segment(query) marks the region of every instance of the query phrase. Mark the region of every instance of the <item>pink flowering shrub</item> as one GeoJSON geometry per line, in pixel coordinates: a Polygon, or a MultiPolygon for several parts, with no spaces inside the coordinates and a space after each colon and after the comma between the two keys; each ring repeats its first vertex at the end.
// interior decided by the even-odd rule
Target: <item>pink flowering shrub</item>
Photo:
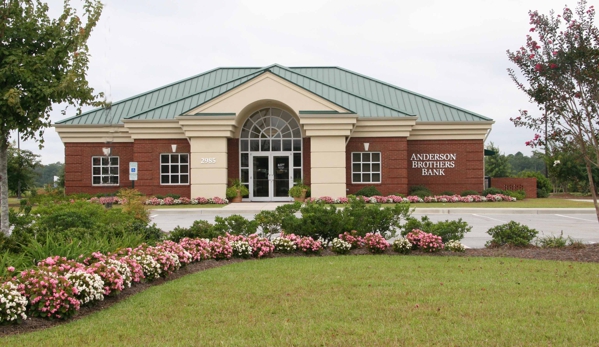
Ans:
{"type": "Polygon", "coordinates": [[[104,296],[115,295],[124,289],[123,278],[116,268],[107,264],[104,262],[96,262],[87,267],[86,272],[100,276],[100,277],[104,283],[104,296]]]}
{"type": "Polygon", "coordinates": [[[441,237],[430,233],[427,233],[419,229],[414,229],[406,235],[406,239],[412,244],[414,248],[418,248],[424,251],[429,252],[435,252],[443,249],[444,245],[441,237]]]}
{"type": "Polygon", "coordinates": [[[210,248],[210,241],[207,239],[192,239],[187,237],[180,240],[179,243],[191,256],[191,260],[194,262],[198,262],[202,260],[211,259],[210,248]]]}
{"type": "Polygon", "coordinates": [[[307,253],[317,254],[318,253],[323,249],[322,245],[320,241],[316,241],[310,237],[301,237],[296,243],[297,246],[302,252],[307,253]]]}
{"type": "Polygon", "coordinates": [[[165,240],[160,243],[156,246],[174,254],[177,255],[179,262],[183,265],[191,263],[192,257],[190,253],[186,251],[184,247],[183,247],[178,243],[169,240],[165,240]]]}
{"type": "Polygon", "coordinates": [[[389,244],[385,238],[379,234],[368,233],[364,236],[363,241],[365,246],[370,252],[375,253],[383,253],[389,246],[389,244]]]}
{"type": "Polygon", "coordinates": [[[21,272],[17,289],[29,302],[29,315],[35,317],[65,319],[74,315],[80,309],[80,301],[76,298],[77,290],[66,277],[51,273],[38,269],[32,269],[21,272]]]}
{"type": "Polygon", "coordinates": [[[251,234],[247,239],[247,241],[252,248],[253,253],[252,255],[257,258],[261,258],[270,256],[274,252],[275,246],[266,238],[260,237],[255,234],[251,234]]]}
{"type": "Polygon", "coordinates": [[[233,256],[233,250],[227,238],[222,236],[218,236],[220,237],[213,239],[210,243],[210,253],[214,259],[218,260],[222,260],[229,259],[233,256]]]}
{"type": "Polygon", "coordinates": [[[340,239],[350,244],[352,249],[355,249],[360,248],[364,246],[364,241],[361,237],[357,235],[357,231],[353,230],[351,232],[346,232],[344,233],[339,235],[339,239],[340,239]]]}

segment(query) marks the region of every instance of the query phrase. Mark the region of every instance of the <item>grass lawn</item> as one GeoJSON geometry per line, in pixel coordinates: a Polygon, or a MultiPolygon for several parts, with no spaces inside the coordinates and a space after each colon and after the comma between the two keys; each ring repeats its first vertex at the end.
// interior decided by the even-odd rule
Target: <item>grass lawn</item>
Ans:
{"type": "Polygon", "coordinates": [[[15,346],[332,346],[487,346],[544,345],[593,346],[599,344],[599,299],[597,283],[599,264],[526,260],[506,258],[367,256],[340,256],[336,257],[293,257],[248,261],[193,274],[137,294],[110,308],[76,321],[42,331],[0,339],[0,345],[15,346]]]}

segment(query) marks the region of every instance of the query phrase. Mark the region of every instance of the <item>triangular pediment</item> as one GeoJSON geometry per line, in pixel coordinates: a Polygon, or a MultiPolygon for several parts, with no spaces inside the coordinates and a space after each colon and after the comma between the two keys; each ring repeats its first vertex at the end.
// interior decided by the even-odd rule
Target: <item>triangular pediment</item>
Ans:
{"type": "Polygon", "coordinates": [[[267,102],[271,101],[283,104],[295,112],[296,116],[301,110],[315,110],[332,111],[341,113],[350,112],[344,108],[288,81],[280,77],[269,72],[266,72],[225,93],[208,102],[201,105],[185,113],[185,115],[206,114],[214,114],[233,113],[238,115],[243,113],[246,108],[250,105],[262,102],[267,102]]]}

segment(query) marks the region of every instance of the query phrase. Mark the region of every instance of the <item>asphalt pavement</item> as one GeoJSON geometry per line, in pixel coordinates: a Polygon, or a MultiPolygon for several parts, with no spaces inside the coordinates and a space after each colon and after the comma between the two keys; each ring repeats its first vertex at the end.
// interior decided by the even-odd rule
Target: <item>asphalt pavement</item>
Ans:
{"type": "MultiPolygon", "coordinates": [[[[492,227],[512,221],[526,225],[539,231],[539,236],[551,235],[568,237],[588,243],[599,243],[599,224],[593,208],[586,208],[571,209],[567,208],[537,209],[491,208],[418,208],[412,216],[419,219],[423,216],[428,216],[433,222],[462,219],[472,226],[471,232],[467,233],[462,243],[471,248],[483,248],[485,243],[492,238],[485,232],[492,227]]],[[[273,210],[284,203],[247,203],[233,203],[221,208],[173,209],[155,209],[151,211],[151,219],[160,228],[165,231],[170,231],[177,226],[188,227],[196,220],[205,220],[213,223],[216,216],[228,216],[234,214],[238,214],[248,219],[252,219],[259,212],[263,210],[273,210]]]]}

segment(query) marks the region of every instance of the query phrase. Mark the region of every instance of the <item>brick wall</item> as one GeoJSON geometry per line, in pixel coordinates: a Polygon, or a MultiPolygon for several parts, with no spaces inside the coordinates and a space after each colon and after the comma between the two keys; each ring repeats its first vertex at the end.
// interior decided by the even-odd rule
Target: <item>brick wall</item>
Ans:
{"type": "Polygon", "coordinates": [[[406,163],[408,167],[408,186],[423,185],[436,194],[447,191],[459,194],[466,190],[474,190],[482,193],[484,186],[484,168],[483,157],[484,145],[482,140],[416,140],[412,141],[408,141],[408,154],[406,163]],[[443,168],[444,175],[423,175],[423,168],[412,168],[413,164],[411,159],[414,154],[456,154],[456,159],[453,168],[443,168]]]}
{"type": "Polygon", "coordinates": [[[138,179],[135,184],[135,188],[147,195],[156,195],[177,194],[183,197],[190,197],[190,184],[180,185],[160,185],[160,154],[172,153],[171,145],[176,144],[177,146],[176,153],[190,153],[190,145],[187,139],[141,139],[134,142],[134,161],[138,162],[138,179]]]}
{"type": "Polygon", "coordinates": [[[128,174],[128,163],[133,160],[133,143],[113,143],[109,146],[103,143],[65,143],[65,190],[66,194],[79,193],[87,193],[91,194],[106,193],[113,193],[124,187],[131,187],[128,174]],[[111,156],[119,156],[119,186],[92,186],[92,156],[104,156],[103,148],[111,147],[111,156]]]}
{"type": "Polygon", "coordinates": [[[508,190],[513,191],[524,190],[525,192],[526,198],[537,198],[537,179],[533,177],[534,178],[499,178],[491,177],[491,187],[497,188],[503,190],[508,190]]]}
{"type": "Polygon", "coordinates": [[[227,180],[227,184],[230,184],[229,179],[239,179],[240,176],[239,139],[233,138],[227,138],[227,156],[228,166],[227,173],[228,175],[227,180]]]}
{"type": "Polygon", "coordinates": [[[108,146],[103,143],[65,143],[65,190],[67,194],[76,193],[87,193],[91,194],[116,192],[119,188],[132,188],[132,183],[129,179],[129,162],[138,162],[138,179],[135,183],[135,188],[147,195],[165,195],[170,193],[180,195],[184,197],[190,197],[190,185],[160,185],[160,153],[172,153],[171,144],[177,144],[177,153],[190,153],[190,145],[186,139],[158,139],[154,140],[137,140],[133,143],[113,143],[109,146],[113,156],[119,156],[119,186],[92,186],[92,166],[91,162],[92,156],[104,156],[102,149],[108,146]]]}
{"type": "Polygon", "coordinates": [[[348,190],[348,194],[353,194],[360,189],[366,186],[375,186],[384,196],[392,193],[407,194],[408,176],[406,165],[408,146],[406,138],[395,138],[383,137],[379,138],[367,137],[351,138],[346,147],[346,186],[348,190]],[[351,152],[365,152],[364,143],[369,143],[369,147],[368,152],[381,152],[381,183],[352,184],[352,165],[351,152]]]}

